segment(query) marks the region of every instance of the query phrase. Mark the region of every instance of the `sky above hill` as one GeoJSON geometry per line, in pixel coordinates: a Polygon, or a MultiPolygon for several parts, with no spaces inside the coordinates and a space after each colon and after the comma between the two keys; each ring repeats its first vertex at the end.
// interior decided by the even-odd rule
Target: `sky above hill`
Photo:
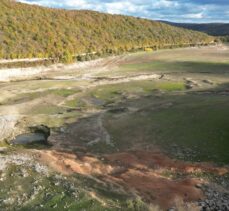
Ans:
{"type": "Polygon", "coordinates": [[[85,9],[111,13],[112,14],[121,14],[135,16],[157,20],[164,20],[178,22],[229,22],[229,0],[63,0],[17,0],[24,3],[35,4],[43,6],[50,7],[70,9],[85,9]]]}

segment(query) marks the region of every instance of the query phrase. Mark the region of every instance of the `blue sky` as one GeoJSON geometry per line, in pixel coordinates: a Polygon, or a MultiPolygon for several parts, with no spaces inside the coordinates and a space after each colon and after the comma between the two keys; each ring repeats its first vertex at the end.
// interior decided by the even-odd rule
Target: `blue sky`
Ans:
{"type": "Polygon", "coordinates": [[[86,9],[93,10],[115,14],[121,14],[134,16],[157,20],[165,20],[179,22],[229,22],[229,0],[17,0],[24,3],[36,4],[43,6],[60,8],[71,9],[86,9]]]}

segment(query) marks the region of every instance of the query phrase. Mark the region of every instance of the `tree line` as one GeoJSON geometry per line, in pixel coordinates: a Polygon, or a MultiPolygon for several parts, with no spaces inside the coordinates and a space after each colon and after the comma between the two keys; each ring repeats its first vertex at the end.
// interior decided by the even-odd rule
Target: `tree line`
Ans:
{"type": "Polygon", "coordinates": [[[104,55],[113,54],[119,54],[124,52],[135,51],[139,49],[150,48],[158,49],[168,46],[182,46],[186,44],[194,45],[199,43],[206,44],[213,41],[212,37],[200,32],[196,32],[145,19],[119,15],[112,15],[91,11],[77,11],[58,9],[54,9],[20,3],[9,0],[0,0],[0,58],[8,59],[25,58],[51,58],[59,61],[70,62],[74,59],[81,60],[87,60],[104,55]]]}

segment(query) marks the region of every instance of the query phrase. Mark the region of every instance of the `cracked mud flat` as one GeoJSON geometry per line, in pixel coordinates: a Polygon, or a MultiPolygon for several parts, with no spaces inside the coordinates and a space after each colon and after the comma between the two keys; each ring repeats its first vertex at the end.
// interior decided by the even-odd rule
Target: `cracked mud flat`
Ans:
{"type": "MultiPolygon", "coordinates": [[[[2,94],[0,98],[0,176],[0,208],[4,210],[16,209],[23,210],[120,210],[227,210],[228,203],[229,173],[228,141],[229,135],[228,108],[229,104],[228,97],[229,70],[227,46],[168,50],[148,54],[140,53],[98,60],[87,63],[74,64],[66,67],[61,65],[48,67],[37,80],[41,72],[24,72],[20,70],[20,76],[14,75],[14,78],[3,76],[1,80],[14,80],[10,82],[0,84],[2,94]],[[30,127],[44,125],[52,129],[47,145],[32,144],[21,146],[10,145],[10,141],[18,135],[27,133],[30,127]]],[[[3,75],[8,71],[0,70],[3,75]]]]}

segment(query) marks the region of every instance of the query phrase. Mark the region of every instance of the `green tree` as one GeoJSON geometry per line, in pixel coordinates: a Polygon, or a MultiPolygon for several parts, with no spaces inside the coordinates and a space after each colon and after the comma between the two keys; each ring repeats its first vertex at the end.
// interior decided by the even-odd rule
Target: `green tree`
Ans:
{"type": "Polygon", "coordinates": [[[67,49],[65,52],[64,50],[63,56],[61,58],[61,62],[66,63],[71,63],[75,60],[73,60],[73,56],[67,49]]]}

